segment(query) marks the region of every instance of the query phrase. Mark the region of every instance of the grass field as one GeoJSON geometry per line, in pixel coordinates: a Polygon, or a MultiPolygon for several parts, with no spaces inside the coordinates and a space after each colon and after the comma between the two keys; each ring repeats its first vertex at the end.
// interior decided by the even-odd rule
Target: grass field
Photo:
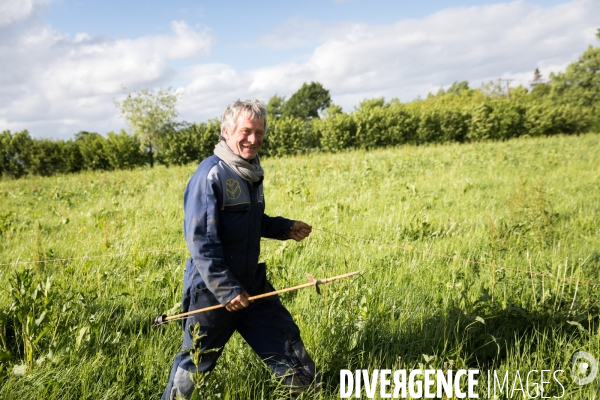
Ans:
{"type": "MultiPolygon", "coordinates": [[[[564,370],[556,374],[565,389],[550,377],[544,396],[592,400],[600,390],[600,378],[585,386],[575,385],[571,376],[571,355],[581,349],[600,359],[600,134],[520,140],[509,142],[398,148],[378,151],[323,154],[264,160],[267,213],[305,220],[315,228],[310,238],[301,243],[264,240],[262,254],[276,289],[306,282],[306,272],[320,278],[362,269],[360,277],[322,286],[322,297],[310,289],[281,296],[302,330],[304,341],[323,374],[325,385],[321,398],[339,398],[340,369],[478,369],[517,372],[524,378],[530,370],[564,370]]],[[[159,399],[173,359],[181,344],[182,333],[177,323],[150,328],[152,318],[165,312],[178,313],[183,269],[187,254],[182,234],[182,192],[194,166],[0,181],[0,322],[0,399],[159,399]]],[[[233,399],[281,398],[283,394],[274,377],[236,334],[204,388],[208,398],[233,399]]],[[[480,375],[480,393],[487,393],[487,376],[480,375]]],[[[522,391],[515,391],[512,398],[523,398],[522,391]]]]}

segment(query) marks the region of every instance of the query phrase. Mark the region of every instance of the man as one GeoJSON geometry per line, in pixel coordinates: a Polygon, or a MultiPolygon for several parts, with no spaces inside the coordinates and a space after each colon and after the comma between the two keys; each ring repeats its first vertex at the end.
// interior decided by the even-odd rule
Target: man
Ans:
{"type": "Polygon", "coordinates": [[[317,380],[314,363],[308,354],[300,337],[299,329],[276,295],[250,303],[247,297],[274,290],[265,277],[266,266],[258,263],[261,237],[283,240],[290,238],[299,241],[309,236],[312,227],[304,222],[266,215],[262,184],[263,172],[258,156],[267,128],[266,106],[257,100],[241,101],[237,100],[227,107],[223,115],[220,141],[215,147],[214,154],[203,161],[190,180],[184,193],[184,234],[191,256],[187,262],[184,277],[182,313],[222,303],[226,307],[198,314],[184,320],[184,336],[183,351],[176,356],[163,400],[179,397],[189,398],[195,389],[189,373],[212,371],[228,340],[236,330],[290,390],[294,395],[304,391],[317,380]],[[214,349],[219,350],[203,354],[198,365],[194,365],[189,350],[195,347],[203,351],[214,349]],[[194,339],[193,328],[199,329],[200,340],[194,339]]]}

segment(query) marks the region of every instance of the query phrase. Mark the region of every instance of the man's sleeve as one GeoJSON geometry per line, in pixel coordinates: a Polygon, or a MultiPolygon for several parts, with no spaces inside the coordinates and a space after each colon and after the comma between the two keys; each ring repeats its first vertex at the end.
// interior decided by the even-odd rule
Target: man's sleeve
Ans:
{"type": "Polygon", "coordinates": [[[267,238],[282,240],[286,240],[290,238],[290,233],[292,229],[293,225],[296,221],[288,219],[281,217],[271,217],[263,213],[261,224],[261,236],[267,238]]]}
{"type": "Polygon", "coordinates": [[[187,245],[196,267],[207,287],[216,297],[220,304],[224,305],[229,301],[242,293],[244,289],[230,271],[224,261],[224,256],[221,242],[217,233],[218,229],[220,206],[222,202],[222,191],[218,183],[212,180],[204,174],[196,173],[190,181],[184,195],[184,232],[187,245]]]}

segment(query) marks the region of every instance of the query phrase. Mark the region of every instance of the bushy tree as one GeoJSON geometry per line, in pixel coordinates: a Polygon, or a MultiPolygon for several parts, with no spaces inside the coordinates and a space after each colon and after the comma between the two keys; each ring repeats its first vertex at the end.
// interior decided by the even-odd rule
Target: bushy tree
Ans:
{"type": "Polygon", "coordinates": [[[175,107],[178,99],[178,94],[174,92],[171,88],[155,91],[151,89],[145,89],[138,92],[129,93],[124,101],[115,103],[130,126],[134,133],[140,140],[141,149],[148,154],[151,168],[154,164],[154,160],[160,137],[165,134],[174,130],[176,126],[175,120],[178,114],[175,107]]]}
{"type": "Polygon", "coordinates": [[[454,94],[459,95],[463,92],[465,91],[469,91],[470,89],[467,81],[460,81],[462,82],[455,81],[446,92],[448,94],[454,94]]]}
{"type": "Polygon", "coordinates": [[[323,87],[319,82],[312,82],[309,84],[304,83],[300,89],[289,98],[281,107],[281,114],[284,116],[290,116],[302,119],[306,121],[315,118],[319,118],[319,112],[325,110],[331,103],[329,91],[323,87]]]}
{"type": "Polygon", "coordinates": [[[282,112],[282,108],[285,103],[285,97],[279,96],[276,94],[270,98],[266,106],[268,118],[272,119],[276,119],[281,117],[282,112]]]}
{"type": "Polygon", "coordinates": [[[332,104],[325,109],[322,113],[322,116],[326,118],[335,115],[343,113],[343,110],[341,106],[332,103],[332,104]]]}
{"type": "Polygon", "coordinates": [[[161,151],[158,158],[159,162],[166,165],[184,165],[192,162],[197,163],[212,154],[215,145],[218,141],[220,130],[220,122],[217,118],[204,123],[197,123],[185,126],[175,131],[169,132],[160,138],[161,151]]]}
{"type": "Polygon", "coordinates": [[[34,139],[31,143],[31,148],[29,151],[29,163],[27,167],[29,174],[33,175],[50,176],[59,173],[65,172],[65,164],[63,160],[63,153],[62,148],[65,142],[61,141],[56,141],[49,139],[34,139]]]}
{"type": "Polygon", "coordinates": [[[394,127],[398,122],[398,114],[390,112],[389,108],[385,103],[384,97],[368,99],[362,101],[355,112],[350,116],[354,119],[356,126],[356,139],[352,147],[366,149],[370,149],[392,145],[394,133],[394,127]]]}
{"type": "Polygon", "coordinates": [[[26,130],[12,134],[8,129],[0,134],[0,174],[7,177],[18,178],[27,174],[31,156],[30,152],[33,146],[33,140],[26,130]]]}
{"type": "Polygon", "coordinates": [[[106,153],[106,146],[105,141],[107,140],[98,133],[92,132],[81,131],[75,135],[75,142],[79,148],[82,159],[82,169],[95,170],[110,170],[111,168],[109,159],[106,153]]]}
{"type": "Polygon", "coordinates": [[[384,97],[379,97],[381,98],[366,99],[362,101],[359,105],[357,109],[357,111],[365,111],[373,109],[379,107],[384,107],[385,105],[385,101],[384,97]]]}
{"type": "Polygon", "coordinates": [[[582,55],[579,60],[569,65],[565,72],[550,75],[551,87],[551,95],[554,102],[560,104],[566,104],[577,105],[585,107],[593,107],[600,104],[600,48],[590,46],[582,55]]]}
{"type": "Polygon", "coordinates": [[[102,144],[103,150],[107,158],[110,169],[130,169],[137,166],[141,166],[145,164],[144,155],[140,150],[140,142],[137,137],[129,135],[122,129],[118,135],[113,132],[108,132],[106,139],[101,142],[102,144]]]}
{"type": "Polygon", "coordinates": [[[62,161],[64,165],[64,169],[63,172],[68,173],[80,172],[83,168],[83,158],[79,147],[77,143],[73,140],[68,140],[61,145],[62,161]]]}
{"type": "Polygon", "coordinates": [[[579,134],[587,131],[593,123],[593,117],[590,109],[569,105],[555,105],[548,102],[530,105],[526,110],[524,128],[524,133],[533,136],[545,136],[559,134],[579,134]]]}
{"type": "Polygon", "coordinates": [[[539,68],[534,69],[534,73],[532,81],[530,83],[531,88],[533,88],[538,85],[543,83],[543,80],[541,72],[540,73],[539,68]]]}
{"type": "Polygon", "coordinates": [[[263,148],[261,151],[262,154],[270,156],[281,156],[300,153],[306,150],[309,146],[306,141],[308,125],[298,118],[287,116],[273,120],[269,125],[263,148]]]}
{"type": "Polygon", "coordinates": [[[324,119],[314,119],[311,126],[319,139],[320,148],[326,151],[332,152],[336,152],[347,149],[356,147],[356,134],[357,128],[355,119],[350,114],[336,114],[324,119]]]}

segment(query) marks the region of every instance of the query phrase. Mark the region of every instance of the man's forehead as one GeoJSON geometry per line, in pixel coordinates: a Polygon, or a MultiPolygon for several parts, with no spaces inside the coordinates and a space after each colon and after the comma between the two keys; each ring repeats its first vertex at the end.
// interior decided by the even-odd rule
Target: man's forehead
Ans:
{"type": "Polygon", "coordinates": [[[240,113],[237,118],[238,121],[242,119],[243,120],[245,119],[253,121],[257,121],[262,122],[262,118],[258,117],[257,117],[251,112],[246,110],[241,112],[240,113]]]}
{"type": "Polygon", "coordinates": [[[238,116],[238,117],[236,121],[236,126],[238,126],[247,122],[252,124],[257,123],[258,123],[264,126],[264,120],[260,118],[256,118],[254,117],[249,113],[243,113],[238,116]]]}

